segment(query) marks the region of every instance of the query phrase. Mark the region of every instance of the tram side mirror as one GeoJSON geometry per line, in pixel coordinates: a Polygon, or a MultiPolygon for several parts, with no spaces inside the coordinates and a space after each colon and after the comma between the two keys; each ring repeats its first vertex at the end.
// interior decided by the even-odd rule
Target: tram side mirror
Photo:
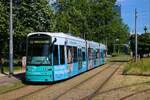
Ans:
{"type": "Polygon", "coordinates": [[[57,40],[55,37],[54,40],[52,44],[54,44],[57,40]]]}
{"type": "Polygon", "coordinates": [[[55,37],[53,41],[51,45],[50,43],[50,47],[52,47],[57,40],[55,37]]]}

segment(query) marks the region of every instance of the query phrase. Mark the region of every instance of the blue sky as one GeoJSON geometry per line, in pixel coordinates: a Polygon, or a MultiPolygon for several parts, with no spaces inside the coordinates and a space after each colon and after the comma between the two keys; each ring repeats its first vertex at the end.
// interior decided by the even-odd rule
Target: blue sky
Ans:
{"type": "Polygon", "coordinates": [[[128,23],[129,29],[130,27],[130,32],[134,32],[134,13],[136,7],[138,12],[137,27],[137,31],[139,34],[144,33],[144,26],[147,26],[150,32],[150,0],[117,0],[119,4],[120,2],[121,6],[121,13],[123,20],[127,25],[128,23]]]}

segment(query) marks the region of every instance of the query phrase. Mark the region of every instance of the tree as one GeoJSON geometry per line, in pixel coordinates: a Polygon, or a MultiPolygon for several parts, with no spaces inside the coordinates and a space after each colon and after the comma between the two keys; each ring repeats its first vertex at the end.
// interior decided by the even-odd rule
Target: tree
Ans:
{"type": "Polygon", "coordinates": [[[9,27],[8,23],[9,21],[8,20],[9,16],[8,18],[7,6],[5,2],[4,1],[0,1],[0,53],[5,52],[6,51],[8,47],[7,48],[8,34],[8,25],[9,27]]]}
{"type": "Polygon", "coordinates": [[[73,35],[79,36],[86,31],[86,27],[84,26],[89,25],[85,22],[87,22],[87,20],[85,16],[86,16],[86,12],[88,8],[86,7],[88,7],[87,2],[87,0],[67,0],[69,1],[62,0],[58,0],[58,2],[56,3],[58,6],[58,11],[56,13],[56,24],[55,31],[61,31],[67,33],[65,32],[69,33],[67,32],[73,33],[73,35]]]}
{"type": "MultiPolygon", "coordinates": [[[[144,34],[138,35],[138,53],[142,59],[143,55],[144,57],[144,54],[147,54],[147,56],[150,52],[150,33],[144,33],[146,34],[142,33],[144,34]]],[[[130,39],[130,47],[134,54],[135,50],[135,35],[132,35],[130,39]]]]}
{"type": "Polygon", "coordinates": [[[138,45],[138,49],[139,47],[138,52],[142,58],[144,54],[149,54],[150,52],[150,33],[144,33],[146,34],[141,34],[138,38],[138,43],[139,41],[138,45]]]}
{"type": "MultiPolygon", "coordinates": [[[[52,23],[53,13],[49,4],[48,0],[13,0],[13,19],[14,41],[14,51],[15,57],[16,57],[20,56],[25,55],[25,43],[27,34],[31,32],[46,31],[52,31],[51,27],[52,23]]],[[[3,50],[6,52],[8,52],[8,38],[9,22],[9,2],[8,0],[4,0],[0,2],[1,3],[0,6],[1,7],[0,10],[1,13],[0,13],[2,17],[0,17],[0,33],[3,33],[3,37],[4,35],[6,37],[5,42],[7,45],[3,45],[6,46],[3,50]],[[6,47],[7,49],[5,49],[6,47]]]]}
{"type": "Polygon", "coordinates": [[[109,50],[112,50],[114,41],[118,37],[120,41],[118,42],[123,43],[127,43],[127,42],[129,35],[128,29],[127,25],[123,24],[123,23],[120,17],[114,9],[115,3],[117,1],[113,0],[112,1],[104,0],[95,0],[97,1],[89,0],[58,0],[56,4],[58,5],[57,8],[58,8],[56,14],[56,25],[55,29],[56,31],[69,32],[74,34],[72,35],[80,36],[83,38],[86,33],[86,39],[90,40],[94,40],[94,41],[106,43],[105,41],[107,41],[109,45],[107,46],[111,49],[109,50]]]}
{"type": "MultiPolygon", "coordinates": [[[[107,41],[109,49],[112,50],[114,41],[117,37],[118,39],[119,37],[120,43],[126,43],[128,36],[128,28],[122,21],[120,17],[114,9],[115,4],[116,0],[62,0],[57,0],[57,1],[53,6],[55,7],[54,12],[52,6],[51,7],[48,1],[49,0],[13,0],[13,12],[14,44],[14,50],[16,58],[18,56],[25,55],[25,50],[24,52],[22,47],[26,48],[25,47],[24,44],[26,39],[26,35],[31,32],[44,31],[55,32],[59,32],[72,33],[72,35],[79,36],[83,38],[86,37],[86,39],[104,43],[107,41]],[[19,47],[20,49],[17,48],[19,47]]],[[[3,34],[5,43],[3,50],[8,52],[8,47],[9,19],[9,1],[7,0],[2,0],[4,1],[0,1],[0,12],[1,10],[0,17],[0,28],[1,28],[0,32],[3,34]]]]}
{"type": "Polygon", "coordinates": [[[48,2],[48,0],[21,0],[23,1],[18,0],[18,2],[15,2],[14,5],[14,15],[15,13],[14,20],[14,44],[19,44],[20,46],[20,50],[16,49],[18,48],[18,45],[14,45],[15,49],[14,51],[18,52],[17,53],[25,55],[25,47],[24,45],[23,47],[22,44],[25,44],[27,34],[31,32],[36,32],[43,31],[43,32],[47,31],[51,31],[50,27],[52,23],[51,24],[52,20],[51,18],[53,14],[50,6],[48,2]]]}

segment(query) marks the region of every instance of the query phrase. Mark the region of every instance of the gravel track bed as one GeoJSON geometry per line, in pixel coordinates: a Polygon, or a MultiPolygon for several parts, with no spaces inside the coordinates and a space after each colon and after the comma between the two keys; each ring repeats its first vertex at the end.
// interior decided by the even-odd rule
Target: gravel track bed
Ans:
{"type": "MultiPolygon", "coordinates": [[[[116,68],[117,66],[112,65],[110,68],[106,69],[107,70],[106,74],[105,71],[99,74],[88,80],[89,77],[91,77],[100,71],[104,70],[104,69],[110,65],[111,64],[107,64],[82,74],[70,79],[60,82],[54,84],[50,86],[45,86],[47,85],[41,86],[28,86],[25,88],[18,89],[5,94],[0,95],[0,100],[10,100],[14,99],[25,100],[42,100],[40,99],[47,100],[55,100],[56,98],[59,100],[78,100],[84,98],[84,97],[92,94],[104,81],[110,74],[109,72],[110,72],[116,68]],[[86,81],[82,84],[79,84],[83,82],[84,81],[86,81]]],[[[121,75],[122,73],[122,66],[111,78],[99,91],[92,100],[150,100],[150,77],[138,76],[131,76],[121,75]]]]}
{"type": "Polygon", "coordinates": [[[91,100],[150,100],[150,90],[149,92],[150,86],[150,77],[146,77],[142,76],[141,77],[137,76],[127,76],[121,75],[122,71],[122,66],[109,81],[99,92],[98,95],[97,95],[91,100]]]}
{"type": "Polygon", "coordinates": [[[147,89],[133,93],[121,98],[120,100],[150,100],[150,88],[148,89],[147,89]]]}
{"type": "Polygon", "coordinates": [[[25,86],[25,87],[14,90],[7,93],[3,94],[0,95],[0,100],[14,100],[19,98],[23,96],[31,93],[38,90],[43,88],[47,86],[25,86]]]}
{"type": "MultiPolygon", "coordinates": [[[[57,99],[60,100],[78,100],[83,99],[83,98],[92,94],[99,88],[99,85],[100,87],[109,76],[110,78],[111,73],[115,71],[113,70],[117,69],[115,68],[119,66],[116,65],[112,65],[111,67],[110,65],[110,68],[106,70],[101,73],[100,73],[96,76],[86,82],[82,84],[78,87],[74,89],[73,90],[68,92],[68,93],[64,95],[57,99]]],[[[87,100],[87,98],[84,99],[87,100]]]]}
{"type": "Polygon", "coordinates": [[[64,92],[69,90],[73,87],[74,87],[79,84],[83,81],[84,81],[90,77],[94,75],[100,71],[104,70],[105,68],[105,67],[109,66],[109,64],[105,64],[107,65],[104,65],[95,69],[89,71],[85,73],[79,75],[75,77],[68,80],[62,81],[64,82],[57,83],[48,88],[44,89],[43,90],[32,94],[24,97],[20,99],[23,100],[42,100],[40,99],[47,100],[53,100],[57,97],[62,94],[64,94],[64,92]]]}

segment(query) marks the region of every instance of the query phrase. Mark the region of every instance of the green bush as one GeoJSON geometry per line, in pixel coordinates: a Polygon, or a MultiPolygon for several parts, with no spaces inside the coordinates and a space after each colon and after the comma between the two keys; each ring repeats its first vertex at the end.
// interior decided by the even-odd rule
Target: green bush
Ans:
{"type": "Polygon", "coordinates": [[[137,62],[132,61],[128,63],[127,64],[124,68],[123,73],[124,74],[139,74],[148,75],[146,74],[150,75],[150,58],[144,58],[142,59],[137,62]]]}

